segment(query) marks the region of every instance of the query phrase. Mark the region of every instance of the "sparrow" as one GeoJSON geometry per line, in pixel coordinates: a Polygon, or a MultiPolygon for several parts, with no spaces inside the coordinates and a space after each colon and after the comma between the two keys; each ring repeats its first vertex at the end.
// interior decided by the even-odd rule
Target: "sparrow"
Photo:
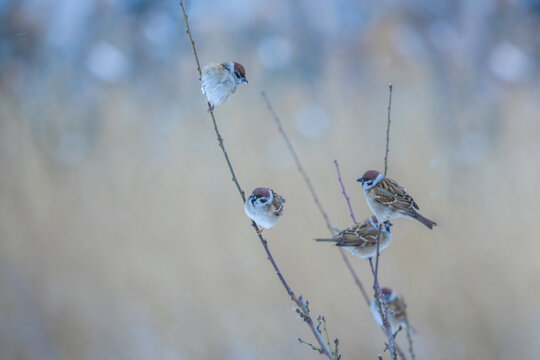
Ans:
{"type": "MultiPolygon", "coordinates": [[[[399,330],[400,326],[405,330],[407,326],[405,307],[405,303],[399,298],[394,290],[387,288],[382,288],[381,291],[386,302],[388,306],[388,319],[391,326],[392,335],[394,334],[399,330]]],[[[369,306],[373,317],[375,321],[380,327],[384,327],[383,321],[379,312],[377,301],[374,297],[371,301],[369,306]]]]}
{"type": "Polygon", "coordinates": [[[405,190],[393,180],[384,176],[383,174],[376,170],[370,170],[365,172],[363,176],[356,180],[362,183],[363,188],[367,201],[368,205],[379,221],[383,222],[394,218],[403,217],[415,220],[423,224],[430,229],[437,225],[434,221],[424,217],[418,213],[419,207],[411,196],[407,194],[405,190]]]}
{"type": "Polygon", "coordinates": [[[258,233],[259,235],[264,229],[268,229],[276,225],[280,217],[283,215],[285,199],[269,188],[263,187],[257,187],[253,191],[246,200],[244,207],[245,212],[247,216],[263,229],[259,230],[258,233]]]}
{"type": "MultiPolygon", "coordinates": [[[[357,225],[347,228],[332,238],[318,238],[313,240],[320,241],[335,242],[336,246],[340,246],[349,251],[354,255],[362,259],[369,258],[376,256],[377,247],[378,222],[376,217],[372,216],[357,225]]],[[[389,227],[393,225],[387,220],[382,227],[379,242],[379,251],[381,251],[389,245],[391,238],[391,231],[389,227]]]]}
{"type": "Polygon", "coordinates": [[[248,82],[245,76],[245,69],[240,63],[228,61],[221,64],[210,63],[203,68],[201,79],[201,90],[204,95],[211,106],[210,111],[213,111],[214,106],[221,104],[234,94],[238,85],[248,82]]]}

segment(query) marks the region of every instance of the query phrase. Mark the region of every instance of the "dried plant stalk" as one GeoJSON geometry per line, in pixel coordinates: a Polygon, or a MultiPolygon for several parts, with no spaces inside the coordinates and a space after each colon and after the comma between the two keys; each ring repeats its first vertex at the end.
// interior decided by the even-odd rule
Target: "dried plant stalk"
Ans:
{"type": "MultiPolygon", "coordinates": [[[[329,346],[324,340],[320,332],[315,325],[309,311],[308,302],[302,298],[302,296],[297,297],[285,279],[273,257],[269,249],[267,242],[259,232],[258,226],[252,220],[252,225],[265,251],[270,262],[287,293],[291,299],[298,307],[297,312],[310,328],[320,347],[320,348],[312,347],[332,360],[336,360],[338,355],[331,351],[329,346]]],[[[241,187],[230,160],[217,124],[214,113],[210,109],[212,108],[210,103],[207,103],[209,112],[211,117],[218,142],[226,161],[232,176],[232,180],[236,186],[243,203],[245,202],[245,194],[241,187]]],[[[183,1],[179,0],[186,26],[186,32],[189,37],[197,67],[199,77],[202,77],[202,72],[194,40],[193,40],[191,31],[189,27],[188,17],[184,7],[183,1]]]]}

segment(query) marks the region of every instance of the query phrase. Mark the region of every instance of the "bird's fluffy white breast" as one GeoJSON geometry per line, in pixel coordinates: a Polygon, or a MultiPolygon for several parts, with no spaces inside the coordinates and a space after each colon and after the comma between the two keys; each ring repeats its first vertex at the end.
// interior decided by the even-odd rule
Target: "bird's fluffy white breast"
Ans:
{"type": "Polygon", "coordinates": [[[374,299],[372,299],[369,307],[371,312],[374,319],[377,324],[378,325],[382,327],[383,325],[382,319],[379,312],[376,300],[374,299]]]}
{"type": "Polygon", "coordinates": [[[257,208],[254,207],[249,200],[247,200],[244,207],[245,212],[247,216],[251,219],[258,225],[266,229],[268,229],[276,225],[277,221],[278,221],[279,217],[272,213],[269,207],[257,208]]]}
{"type": "MultiPolygon", "coordinates": [[[[376,256],[377,251],[376,246],[369,248],[343,247],[354,255],[360,258],[364,259],[376,256]]],[[[388,246],[391,240],[391,234],[383,230],[385,233],[381,233],[381,237],[379,247],[379,253],[388,246]]]]}

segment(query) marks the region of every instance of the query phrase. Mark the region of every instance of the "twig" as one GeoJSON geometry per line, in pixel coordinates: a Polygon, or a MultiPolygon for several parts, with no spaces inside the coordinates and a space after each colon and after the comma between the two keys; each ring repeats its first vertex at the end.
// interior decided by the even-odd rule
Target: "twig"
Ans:
{"type": "Polygon", "coordinates": [[[304,339],[298,338],[299,343],[304,344],[311,348],[313,350],[319,352],[322,350],[318,348],[312,344],[303,340],[304,339]]]}
{"type": "MultiPolygon", "coordinates": [[[[395,340],[396,337],[399,332],[403,330],[403,327],[400,325],[398,329],[392,334],[393,339],[395,340]]],[[[386,344],[386,346],[384,350],[382,351],[386,351],[388,348],[388,344],[386,344]]]]}
{"type": "Polygon", "coordinates": [[[382,319],[384,332],[388,339],[388,347],[393,360],[397,360],[397,352],[393,336],[392,337],[391,326],[388,319],[389,317],[389,310],[388,305],[382,293],[382,292],[375,269],[373,265],[372,258],[370,258],[369,261],[371,270],[374,280],[373,289],[375,293],[375,298],[381,319],[382,319]]]}
{"type": "MultiPolygon", "coordinates": [[[[211,116],[214,128],[217,138],[220,147],[223,153],[231,174],[232,176],[232,180],[235,184],[242,199],[243,203],[245,203],[245,193],[241,188],[236,176],[234,169],[231,163],[223,142],[223,139],[218,128],[213,111],[211,111],[212,105],[207,101],[208,110],[211,116]]],[[[186,12],[182,0],[180,0],[180,6],[181,6],[186,26],[186,33],[188,34],[197,66],[197,70],[200,78],[202,77],[202,73],[199,59],[194,40],[193,40],[189,25],[187,13],[186,12]]]]}
{"type": "Polygon", "coordinates": [[[394,345],[398,353],[398,354],[402,360],[407,360],[403,352],[397,343],[394,344],[394,345]]]}
{"type": "MultiPolygon", "coordinates": [[[[391,331],[391,327],[388,318],[389,311],[388,306],[383,296],[378,280],[378,276],[376,269],[373,265],[372,258],[370,258],[369,261],[374,280],[373,289],[375,293],[375,297],[380,315],[383,322],[384,332],[388,339],[388,343],[391,350],[392,358],[393,360],[396,352],[397,346],[393,340],[391,331]]],[[[354,213],[348,196],[346,192],[345,187],[341,178],[339,167],[337,160],[334,160],[338,174],[338,179],[342,188],[342,192],[348,204],[351,217],[356,224],[354,213]]],[[[382,226],[380,225],[378,229],[377,240],[377,260],[380,255],[379,249],[380,231],[382,226]]],[[[369,299],[368,304],[369,306],[369,299]]]]}
{"type": "Polygon", "coordinates": [[[413,346],[413,340],[411,334],[411,328],[408,319],[407,311],[406,309],[407,307],[404,299],[403,296],[401,300],[405,309],[404,315],[405,319],[406,327],[406,334],[408,342],[409,350],[409,352],[411,356],[411,360],[415,360],[416,358],[413,346]]]}
{"type": "Polygon", "coordinates": [[[389,101],[387,111],[387,120],[386,141],[386,146],[384,162],[384,176],[386,176],[387,175],[388,163],[389,145],[390,139],[390,134],[391,114],[391,110],[392,94],[393,86],[390,82],[389,87],[389,101]]]}
{"type": "MultiPolygon", "coordinates": [[[[303,168],[294,148],[282,126],[281,122],[274,110],[264,91],[261,94],[266,103],[268,109],[272,115],[279,131],[283,138],[294,160],[298,170],[302,176],[310,192],[313,199],[325,221],[327,227],[332,236],[334,235],[334,231],[327,214],[324,209],[310,180],[303,168]]],[[[345,264],[352,276],[367,304],[369,304],[369,297],[359,278],[353,268],[343,249],[339,248],[340,253],[345,264]]]]}
{"type": "MultiPolygon", "coordinates": [[[[394,343],[395,348],[398,354],[402,360],[406,360],[406,358],[403,352],[402,351],[396,343],[394,343]]],[[[400,326],[397,331],[393,334],[394,342],[395,340],[395,338],[400,331],[404,329],[400,326]]],[[[386,344],[386,346],[385,350],[388,349],[388,344],[386,344]]]]}
{"type": "MultiPolygon", "coordinates": [[[[387,121],[386,138],[386,142],[384,162],[384,175],[386,178],[388,166],[388,158],[389,150],[390,136],[391,114],[391,110],[392,94],[393,86],[390,82],[389,87],[389,101],[387,111],[387,121]]],[[[377,250],[375,270],[375,276],[378,275],[379,255],[380,232],[383,224],[379,224],[379,230],[377,236],[377,250]]]]}
{"type": "MultiPolygon", "coordinates": [[[[383,223],[380,223],[378,226],[375,268],[373,267],[372,258],[369,259],[370,264],[374,279],[373,288],[375,292],[378,308],[388,340],[388,346],[393,360],[397,360],[397,351],[395,345],[394,339],[391,332],[391,327],[388,321],[388,316],[389,312],[388,305],[383,296],[378,279],[378,271],[380,255],[380,234],[382,229],[383,223]]],[[[389,84],[389,100],[387,118],[386,141],[384,164],[384,175],[387,175],[389,146],[390,141],[391,107],[392,92],[393,86],[389,84]]]]}
{"type": "MultiPolygon", "coordinates": [[[[387,326],[390,326],[387,320],[388,308],[386,302],[382,296],[382,292],[378,283],[378,277],[376,276],[375,269],[372,263],[371,257],[369,260],[372,273],[376,282],[376,287],[374,287],[375,294],[379,312],[383,321],[384,328],[383,331],[386,336],[387,332],[387,326]],[[386,311],[382,310],[384,306],[382,304],[386,304],[386,311]],[[387,323],[385,326],[384,322],[385,318],[387,323]],[[382,302],[380,301],[382,298],[382,302]]],[[[349,208],[351,218],[356,225],[357,223],[355,217],[354,212],[350,203],[350,199],[346,191],[344,184],[342,180],[339,166],[337,160],[334,160],[338,177],[342,190],[342,194],[343,194],[349,208]]],[[[405,359],[405,357],[398,345],[394,341],[394,346],[397,351],[402,359],[405,359]]]]}
{"type": "Polygon", "coordinates": [[[359,224],[358,223],[354,215],[354,213],[351,205],[349,196],[348,196],[342,179],[340,170],[339,165],[337,160],[334,160],[334,162],[336,169],[338,177],[338,180],[341,186],[342,192],[346,200],[350,213],[350,215],[355,225],[359,224]]]}
{"type": "Polygon", "coordinates": [[[375,271],[374,275],[375,279],[378,279],[378,271],[380,255],[380,235],[383,224],[381,223],[382,224],[378,224],[378,231],[376,239],[377,246],[376,249],[376,256],[375,267],[375,271]]]}
{"type": "Polygon", "coordinates": [[[303,299],[301,295],[297,298],[291,297],[295,303],[299,304],[299,308],[297,310],[298,315],[309,325],[317,341],[321,347],[319,348],[312,346],[312,349],[317,350],[320,354],[324,354],[332,360],[336,360],[335,359],[332,352],[329,347],[330,346],[323,341],[322,335],[319,329],[319,325],[315,326],[310,313],[309,306],[309,302],[303,299]]]}
{"type": "MultiPolygon", "coordinates": [[[[387,111],[387,119],[386,140],[386,144],[384,164],[384,175],[387,176],[388,164],[388,160],[390,137],[391,115],[392,94],[393,86],[390,82],[389,87],[389,99],[387,111]]],[[[409,342],[409,351],[411,355],[411,359],[415,360],[415,356],[414,351],[412,347],[412,339],[410,336],[410,332],[407,319],[406,317],[407,327],[406,331],[409,342]]],[[[395,348],[403,360],[406,357],[397,344],[394,344],[395,348]]],[[[377,239],[377,258],[376,271],[378,271],[379,245],[379,239],[377,239]]],[[[380,227],[379,232],[377,237],[380,238],[380,227]]]]}
{"type": "MultiPolygon", "coordinates": [[[[391,82],[388,86],[388,114],[386,124],[386,149],[384,155],[384,177],[388,172],[388,154],[390,151],[390,125],[392,122],[390,115],[392,108],[392,91],[394,87],[391,82]]],[[[407,323],[407,327],[405,330],[407,334],[407,338],[409,342],[409,352],[411,355],[411,360],[415,360],[416,358],[412,344],[412,340],[409,328],[409,324],[407,318],[407,312],[405,312],[405,322],[407,323]]],[[[394,344],[401,358],[405,360],[405,356],[397,344],[394,344]]],[[[379,256],[379,251],[377,248],[377,261],[379,256]]],[[[376,271],[378,271],[378,263],[376,266],[376,271]]],[[[379,246],[379,242],[377,239],[377,247],[379,246]]],[[[379,234],[376,235],[379,237],[379,234]]]]}
{"type": "MultiPolygon", "coordinates": [[[[373,266],[372,258],[369,259],[371,269],[374,280],[373,289],[375,293],[375,297],[380,315],[383,322],[384,332],[388,339],[388,345],[393,360],[397,358],[397,347],[392,336],[390,323],[388,321],[388,317],[389,311],[388,306],[383,296],[378,279],[378,270],[380,254],[380,235],[383,224],[379,224],[377,236],[376,240],[377,242],[375,266],[373,266]]],[[[339,181],[350,212],[351,217],[356,225],[357,224],[350,202],[350,200],[346,192],[341,176],[337,160],[334,160],[335,163],[339,181]]],[[[387,170],[387,157],[389,150],[389,140],[391,97],[392,85],[390,85],[390,98],[388,110],[387,135],[385,159],[385,175],[387,170]]]]}
{"type": "MultiPolygon", "coordinates": [[[[252,220],[252,225],[254,228],[271,264],[283,286],[293,302],[301,309],[299,313],[304,321],[307,323],[321,347],[318,351],[322,354],[326,355],[329,359],[334,360],[332,352],[324,341],[321,334],[317,330],[309,313],[308,304],[301,296],[297,297],[286,281],[275,261],[269,249],[267,242],[259,232],[258,226],[252,220]]],[[[245,194],[240,185],[233,168],[226,150],[215,119],[214,113],[211,110],[210,112],[218,142],[229,168],[232,178],[242,199],[243,203],[245,202],[245,194]]],[[[197,66],[198,76],[202,76],[200,64],[195,44],[189,26],[188,17],[184,7],[183,1],[179,0],[186,26],[186,33],[188,34],[197,66]]],[[[207,102],[209,111],[211,108],[211,104],[207,102]]]]}
{"type": "Polygon", "coordinates": [[[325,320],[324,316],[320,316],[322,317],[323,329],[326,337],[326,341],[329,346],[330,346],[330,342],[327,330],[327,326],[326,319],[325,320]]]}
{"type": "Polygon", "coordinates": [[[334,340],[334,345],[335,345],[334,349],[334,354],[336,358],[336,360],[340,360],[341,359],[341,355],[339,353],[339,340],[340,339],[336,338],[334,340]]]}
{"type": "Polygon", "coordinates": [[[282,126],[281,122],[279,118],[273,109],[265,93],[264,90],[261,94],[265,101],[268,109],[272,114],[277,126],[278,130],[282,136],[291,154],[296,165],[298,170],[303,178],[311,194],[313,199],[325,221],[327,227],[332,234],[335,233],[331,225],[327,214],[323,208],[321,204],[314,188],[308,176],[304,170],[294,148],[282,126]]]}

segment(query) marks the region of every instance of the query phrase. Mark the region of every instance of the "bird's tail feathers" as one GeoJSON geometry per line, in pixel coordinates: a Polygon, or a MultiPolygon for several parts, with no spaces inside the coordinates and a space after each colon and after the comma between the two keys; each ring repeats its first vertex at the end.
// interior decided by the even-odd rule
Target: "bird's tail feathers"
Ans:
{"type": "Polygon", "coordinates": [[[433,229],[434,226],[437,226],[437,223],[415,212],[411,217],[412,218],[423,224],[430,229],[433,229]]]}
{"type": "Polygon", "coordinates": [[[318,242],[337,242],[338,240],[331,238],[314,238],[316,239],[312,239],[318,242]]]}

